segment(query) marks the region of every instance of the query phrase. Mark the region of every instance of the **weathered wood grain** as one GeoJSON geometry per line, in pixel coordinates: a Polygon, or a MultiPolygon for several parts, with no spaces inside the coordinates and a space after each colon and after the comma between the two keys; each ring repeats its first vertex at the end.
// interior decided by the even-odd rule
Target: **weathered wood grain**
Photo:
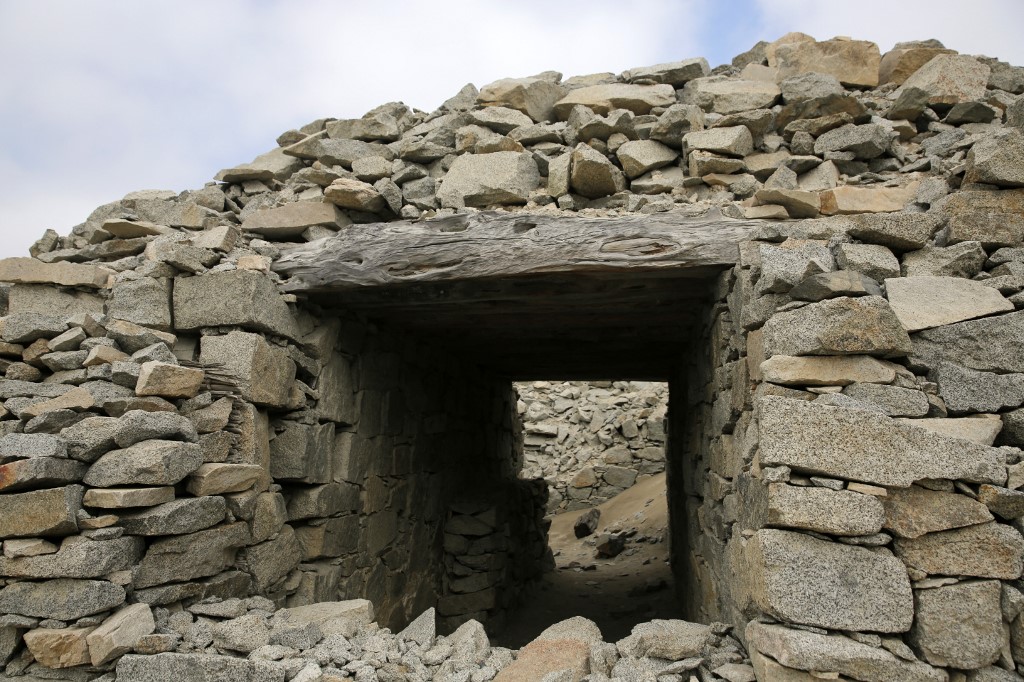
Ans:
{"type": "Polygon", "coordinates": [[[761,225],[760,221],[726,219],[719,216],[691,217],[677,212],[597,218],[543,214],[481,212],[419,222],[402,221],[350,226],[332,237],[290,249],[272,267],[287,278],[283,289],[293,292],[341,292],[358,288],[401,284],[519,277],[542,274],[577,273],[645,272],[668,269],[719,268],[735,263],[738,257],[737,244],[761,225]]]}

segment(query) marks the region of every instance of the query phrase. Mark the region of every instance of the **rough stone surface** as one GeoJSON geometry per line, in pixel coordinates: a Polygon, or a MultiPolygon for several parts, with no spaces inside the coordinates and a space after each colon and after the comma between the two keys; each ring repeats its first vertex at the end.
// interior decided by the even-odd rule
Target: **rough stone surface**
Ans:
{"type": "Polygon", "coordinates": [[[948,362],[940,362],[928,376],[936,383],[950,413],[955,414],[969,414],[979,412],[996,412],[1005,408],[1014,408],[1024,404],[1024,373],[1001,374],[976,371],[948,362]]]}
{"type": "Polygon", "coordinates": [[[978,371],[1024,373],[1024,310],[987,318],[967,321],[921,331],[913,336],[913,355],[932,366],[937,366],[939,361],[946,360],[978,371]]]}
{"type": "Polygon", "coordinates": [[[263,235],[269,238],[282,238],[297,237],[311,227],[323,225],[334,229],[352,223],[338,207],[331,203],[299,201],[274,208],[261,209],[252,213],[242,221],[242,230],[263,235]]]}
{"type": "Polygon", "coordinates": [[[906,487],[919,480],[933,478],[1000,484],[1005,481],[1005,459],[999,450],[950,438],[871,412],[824,405],[785,398],[766,396],[760,400],[761,465],[784,465],[810,473],[888,486],[906,487]],[[845,456],[855,447],[859,455],[856,459],[845,456]]]}
{"type": "Polygon", "coordinates": [[[1010,526],[994,522],[990,522],[926,535],[915,538],[896,538],[894,545],[895,551],[907,565],[932,575],[958,575],[1011,580],[1019,578],[1024,568],[1024,540],[1019,532],[1010,526]]]}
{"type": "Polygon", "coordinates": [[[290,311],[269,279],[257,272],[245,270],[209,273],[199,277],[177,278],[173,293],[175,327],[186,330],[210,326],[238,325],[248,329],[294,338],[297,333],[290,311]]]}
{"type": "Polygon", "coordinates": [[[0,612],[24,615],[38,618],[62,620],[73,620],[109,610],[123,603],[125,599],[125,589],[107,581],[91,580],[58,579],[42,583],[26,582],[14,583],[0,590],[0,612]]]}
{"type": "Polygon", "coordinates": [[[128,534],[146,536],[175,535],[185,534],[202,530],[222,521],[226,515],[226,504],[223,497],[199,497],[195,498],[182,498],[151,507],[143,511],[121,514],[119,518],[119,524],[128,534]]]}
{"type": "Polygon", "coordinates": [[[985,505],[962,494],[929,490],[915,485],[905,489],[891,488],[885,497],[880,498],[885,512],[884,528],[901,538],[917,538],[930,533],[979,524],[991,521],[992,517],[985,505]]]}
{"type": "Polygon", "coordinates": [[[122,485],[152,485],[159,486],[176,484],[203,464],[201,449],[197,444],[174,441],[148,440],[124,449],[113,450],[104,455],[91,466],[83,479],[88,486],[107,487],[122,485]]]}
{"type": "Polygon", "coordinates": [[[667,107],[676,103],[675,93],[671,85],[663,84],[651,85],[613,84],[595,85],[574,89],[553,105],[554,115],[560,120],[566,120],[574,106],[581,105],[588,107],[599,115],[604,115],[615,109],[625,109],[639,115],[648,114],[653,107],[667,107]]]}
{"type": "Polygon", "coordinates": [[[775,50],[774,57],[778,70],[779,78],[783,79],[810,71],[835,76],[843,85],[855,87],[876,87],[879,82],[879,66],[881,58],[878,46],[874,42],[843,39],[835,39],[821,42],[812,41],[791,43],[779,45],[775,50]]]}
{"type": "Polygon", "coordinates": [[[929,105],[952,105],[964,101],[983,100],[991,69],[973,57],[951,54],[942,54],[936,56],[906,79],[901,89],[903,91],[913,88],[917,88],[927,93],[929,105]]]}
{"type": "Polygon", "coordinates": [[[202,369],[183,367],[165,362],[154,361],[143,363],[135,390],[138,396],[159,396],[167,398],[188,398],[193,397],[200,391],[205,375],[202,369]]]}
{"type": "Polygon", "coordinates": [[[525,204],[533,190],[539,186],[539,172],[531,154],[509,151],[478,155],[464,154],[456,159],[437,192],[441,205],[447,207],[461,207],[465,206],[482,207],[501,204],[525,204]]]}
{"type": "Polygon", "coordinates": [[[873,296],[854,298],[844,297],[809,304],[799,309],[776,314],[763,327],[765,352],[769,357],[775,355],[867,355],[894,356],[907,354],[911,348],[910,339],[885,299],[873,296]]]}
{"type": "Polygon", "coordinates": [[[571,188],[577,193],[588,198],[598,198],[619,192],[625,189],[625,179],[623,173],[616,167],[603,155],[585,143],[580,143],[573,151],[571,157],[571,169],[569,179],[571,188]]]}
{"type": "Polygon", "coordinates": [[[113,433],[113,439],[117,446],[124,448],[145,440],[155,439],[168,440],[181,440],[187,442],[198,442],[198,436],[194,424],[187,418],[177,414],[166,412],[152,412],[141,410],[131,410],[124,413],[118,420],[113,433]]]}
{"type": "Polygon", "coordinates": [[[135,583],[136,588],[144,588],[171,582],[180,582],[213,575],[232,567],[238,549],[246,545],[250,539],[247,523],[233,523],[190,534],[171,537],[151,543],[136,572],[135,583]]]}
{"type": "Polygon", "coordinates": [[[265,661],[256,661],[196,654],[160,653],[152,656],[130,654],[123,657],[118,661],[116,670],[118,682],[154,682],[158,680],[186,680],[200,682],[284,682],[286,671],[265,661]]]}
{"type": "Polygon", "coordinates": [[[980,141],[971,148],[966,160],[966,165],[965,182],[984,183],[1004,187],[1024,187],[1024,132],[1014,129],[1010,129],[1000,134],[980,141]]]}
{"type": "Polygon", "coordinates": [[[82,486],[70,485],[65,487],[20,493],[0,495],[0,538],[48,536],[62,536],[76,533],[78,529],[77,514],[81,507],[83,492],[82,486]]]}
{"type": "Polygon", "coordinates": [[[917,276],[917,277],[885,279],[887,298],[896,316],[909,332],[945,325],[1013,310],[1013,304],[996,290],[974,281],[955,277],[917,276]]]}
{"type": "Polygon", "coordinates": [[[840,536],[857,535],[871,535],[881,530],[884,520],[883,504],[874,496],[844,490],[836,491],[818,487],[799,487],[782,484],[770,484],[768,492],[767,523],[773,527],[802,529],[840,536]]]}
{"type": "Polygon", "coordinates": [[[269,343],[260,335],[246,332],[234,331],[222,336],[206,336],[202,338],[200,356],[201,362],[219,365],[237,380],[244,398],[258,404],[281,407],[288,403],[290,392],[296,373],[296,366],[284,349],[269,343]]]}
{"type": "Polygon", "coordinates": [[[90,664],[90,657],[86,637],[93,629],[88,627],[73,627],[69,628],[39,628],[26,633],[23,640],[37,662],[48,668],[66,668],[90,664]]]}
{"type": "Polygon", "coordinates": [[[86,637],[92,664],[98,666],[107,663],[124,654],[129,653],[141,638],[154,632],[156,626],[151,609],[148,604],[131,604],[112,615],[86,637]]]}
{"type": "Polygon", "coordinates": [[[834,386],[843,386],[855,383],[873,383],[888,384],[896,378],[896,369],[890,364],[870,356],[826,356],[820,357],[810,356],[796,357],[781,355],[776,355],[761,363],[760,370],[765,381],[785,385],[834,386]]]}
{"type": "Polygon", "coordinates": [[[903,632],[910,628],[913,617],[913,603],[909,581],[903,563],[886,551],[873,552],[867,549],[828,542],[795,532],[779,530],[759,530],[747,547],[747,558],[752,575],[750,584],[754,601],[767,613],[790,622],[833,629],[862,630],[878,632],[903,632]],[[804,588],[814,584],[813,591],[804,588]]]}
{"type": "Polygon", "coordinates": [[[970,670],[980,668],[996,662],[1004,645],[1004,635],[1000,607],[1001,588],[998,581],[971,582],[915,591],[915,622],[910,634],[910,639],[928,663],[938,666],[970,670]]]}

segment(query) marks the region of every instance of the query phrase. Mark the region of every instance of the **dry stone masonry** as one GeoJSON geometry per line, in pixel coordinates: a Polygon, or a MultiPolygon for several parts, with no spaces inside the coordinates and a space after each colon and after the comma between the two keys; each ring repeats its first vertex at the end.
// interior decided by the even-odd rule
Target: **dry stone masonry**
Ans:
{"type": "Polygon", "coordinates": [[[431,114],[388,103],[357,119],[322,119],[280,135],[278,147],[190,192],[139,191],[99,208],[65,237],[48,230],[26,256],[0,261],[0,663],[5,677],[26,680],[483,681],[778,681],[819,680],[982,682],[1022,680],[1024,640],[1024,68],[949,50],[934,40],[902,43],[883,55],[871,42],[790,34],[712,70],[703,58],[566,79],[554,72],[466,87],[431,114]],[[546,565],[544,512],[579,502],[595,502],[661,465],[666,469],[679,619],[637,624],[630,636],[612,645],[584,618],[557,623],[518,652],[491,646],[482,622],[496,629],[546,565]],[[515,394],[513,380],[570,380],[547,397],[515,394]],[[560,430],[549,417],[580,395],[590,401],[560,430]],[[663,425],[651,383],[667,380],[672,396],[663,425]],[[638,401],[619,384],[587,389],[578,381],[629,378],[638,401]],[[609,423],[605,406],[622,400],[628,412],[609,423]],[[650,452],[664,438],[663,463],[650,452]]]}

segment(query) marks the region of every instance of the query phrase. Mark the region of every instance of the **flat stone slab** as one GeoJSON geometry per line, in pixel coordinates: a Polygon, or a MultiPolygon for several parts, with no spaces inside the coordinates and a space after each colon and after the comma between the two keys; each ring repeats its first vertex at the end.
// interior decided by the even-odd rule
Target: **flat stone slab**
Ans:
{"type": "Polygon", "coordinates": [[[991,581],[955,584],[932,589],[916,590],[915,595],[915,622],[909,638],[927,661],[933,665],[971,670],[995,663],[999,658],[1005,640],[1000,603],[1001,589],[999,581],[991,581]]]}
{"type": "Polygon", "coordinates": [[[65,487],[20,493],[0,495],[0,538],[22,537],[57,536],[71,535],[78,532],[77,513],[81,508],[84,487],[77,485],[70,485],[65,487]]]}
{"type": "Polygon", "coordinates": [[[786,667],[800,670],[822,672],[836,672],[853,679],[871,682],[948,682],[948,674],[919,661],[906,661],[897,657],[885,649],[858,642],[842,635],[834,634],[821,634],[804,630],[791,629],[783,625],[767,624],[751,621],[746,627],[745,633],[748,646],[771,657],[786,667]]]}
{"type": "Polygon", "coordinates": [[[152,682],[172,680],[196,682],[285,682],[285,668],[267,661],[252,661],[222,656],[191,654],[162,653],[154,655],[127,654],[118,661],[116,668],[117,680],[121,682],[152,682]]]}
{"type": "Polygon", "coordinates": [[[876,296],[854,298],[844,297],[809,304],[798,309],[779,313],[771,317],[763,326],[763,342],[766,356],[845,355],[899,356],[910,352],[912,342],[885,299],[876,296]]]}
{"type": "Polygon", "coordinates": [[[374,609],[372,603],[364,599],[357,599],[335,602],[324,602],[279,610],[275,615],[274,621],[284,621],[290,624],[314,623],[319,626],[324,635],[337,634],[352,636],[360,625],[368,624],[374,620],[374,609]]]}
{"type": "Polygon", "coordinates": [[[761,363],[760,368],[765,381],[785,385],[828,386],[843,386],[855,383],[877,383],[888,384],[895,380],[896,372],[894,365],[870,356],[811,356],[797,357],[776,355],[761,363]]]}
{"type": "Polygon", "coordinates": [[[889,489],[887,496],[880,498],[885,514],[884,528],[903,538],[915,538],[931,533],[984,523],[994,519],[985,505],[963,494],[930,490],[916,486],[904,489],[889,489]]]}
{"type": "Polygon", "coordinates": [[[897,538],[894,542],[894,550],[906,565],[933,575],[966,576],[1012,580],[1019,578],[1024,570],[1024,539],[1016,529],[1006,524],[990,522],[936,533],[931,533],[915,538],[897,538]]]}
{"type": "Polygon", "coordinates": [[[886,279],[885,284],[889,303],[900,322],[910,332],[931,328],[1014,310],[1014,305],[997,290],[975,281],[957,277],[920,276],[886,279]]]}
{"type": "Polygon", "coordinates": [[[44,582],[20,582],[9,585],[0,591],[0,613],[11,613],[40,618],[70,621],[112,609],[124,602],[126,593],[122,587],[106,581],[92,580],[57,579],[44,582]]]}
{"type": "Polygon", "coordinates": [[[991,446],[1003,427],[1002,421],[998,416],[986,415],[981,417],[947,418],[899,419],[899,421],[923,428],[941,435],[952,438],[959,438],[983,445],[991,446]]]}
{"type": "Polygon", "coordinates": [[[888,486],[907,487],[916,481],[929,478],[957,480],[1002,485],[1006,479],[1005,455],[997,449],[946,437],[873,412],[773,396],[760,398],[760,459],[763,466],[785,465],[802,472],[888,486]]]}
{"type": "Polygon", "coordinates": [[[886,550],[877,551],[821,540],[805,534],[783,530],[761,529],[749,542],[745,549],[753,601],[766,612],[785,621],[832,629],[883,632],[903,632],[909,629],[913,620],[913,603],[909,579],[903,563],[886,550]]]}
{"type": "Polygon", "coordinates": [[[986,371],[1024,373],[1024,310],[992,317],[966,321],[916,332],[913,337],[913,356],[931,366],[937,366],[940,361],[945,360],[976,370],[986,371]]]}
{"type": "Polygon", "coordinates": [[[92,288],[107,288],[109,277],[115,273],[107,268],[94,265],[76,264],[63,262],[45,263],[30,257],[17,257],[0,260],[0,281],[18,284],[32,283],[51,284],[65,286],[78,286],[92,288]]]}
{"type": "Polygon", "coordinates": [[[804,487],[770,483],[768,491],[767,523],[776,527],[803,529],[843,536],[870,535],[880,532],[884,519],[882,504],[877,497],[847,490],[836,491],[821,487],[804,487]]]}
{"type": "Polygon", "coordinates": [[[144,544],[140,538],[126,536],[104,541],[98,541],[78,536],[66,538],[56,553],[14,558],[0,557],[0,574],[11,577],[39,579],[70,578],[100,578],[117,571],[130,569],[143,556],[144,544]]]}

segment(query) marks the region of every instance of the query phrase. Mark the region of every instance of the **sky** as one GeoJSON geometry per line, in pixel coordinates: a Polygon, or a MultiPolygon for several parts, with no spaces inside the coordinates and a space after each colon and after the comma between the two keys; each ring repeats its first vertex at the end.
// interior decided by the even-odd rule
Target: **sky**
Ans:
{"type": "Polygon", "coordinates": [[[930,0],[926,2],[795,0],[549,0],[384,0],[0,0],[0,257],[27,255],[28,247],[49,227],[65,235],[96,207],[139,189],[181,190],[203,187],[220,169],[245,162],[275,147],[278,134],[321,117],[352,118],[384,102],[399,101],[429,112],[470,81],[479,87],[495,80],[557,70],[568,76],[627,69],[704,55],[714,67],[762,41],[800,30],[822,40],[841,35],[877,42],[883,52],[898,41],[937,38],[962,53],[987,55],[1024,66],[1024,3],[1020,0],[930,0]]]}

